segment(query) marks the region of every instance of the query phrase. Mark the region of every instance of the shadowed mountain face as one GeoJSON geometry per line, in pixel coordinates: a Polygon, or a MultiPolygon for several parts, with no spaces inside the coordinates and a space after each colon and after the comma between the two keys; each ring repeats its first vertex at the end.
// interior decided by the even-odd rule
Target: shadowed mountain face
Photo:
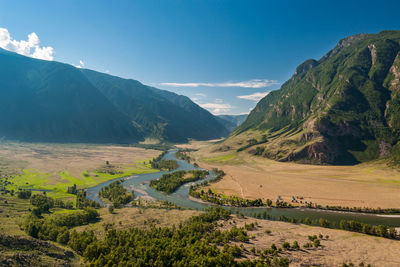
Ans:
{"type": "Polygon", "coordinates": [[[144,136],[147,136],[174,142],[186,141],[189,138],[203,140],[222,137],[228,135],[229,131],[210,113],[191,101],[188,97],[144,85],[135,80],[121,78],[89,70],[82,70],[82,72],[89,80],[94,85],[122,112],[131,119],[135,126],[142,132],[144,136]]]}
{"type": "Polygon", "coordinates": [[[334,163],[347,164],[389,156],[399,151],[400,111],[400,31],[385,31],[378,34],[362,34],[349,37],[340,41],[337,46],[318,61],[314,60],[308,60],[299,66],[292,78],[283,85],[280,90],[274,91],[261,100],[242,125],[237,128],[233,135],[239,135],[249,130],[258,131],[267,135],[269,141],[264,146],[263,155],[275,159],[284,161],[291,160],[298,160],[317,163],[334,163]]]}
{"type": "Polygon", "coordinates": [[[134,142],[142,139],[141,134],[132,125],[128,117],[116,109],[110,101],[98,91],[78,69],[69,65],[53,62],[37,60],[0,50],[0,136],[7,139],[26,141],[57,142],[72,142],[121,143],[134,142]]]}
{"type": "Polygon", "coordinates": [[[26,57],[0,49],[0,137],[11,140],[50,142],[124,143],[132,143],[140,141],[149,136],[168,141],[185,141],[189,138],[204,139],[219,137],[226,135],[228,131],[219,123],[213,115],[198,106],[185,97],[168,92],[145,86],[135,80],[127,80],[87,70],[81,70],[66,64],[39,60],[26,57]]]}

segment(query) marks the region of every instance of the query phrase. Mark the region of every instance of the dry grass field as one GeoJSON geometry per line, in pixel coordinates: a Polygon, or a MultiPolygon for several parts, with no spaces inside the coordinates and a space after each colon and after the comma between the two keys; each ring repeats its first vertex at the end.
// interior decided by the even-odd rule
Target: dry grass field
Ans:
{"type": "MultiPolygon", "coordinates": [[[[361,263],[368,264],[372,266],[400,266],[400,260],[397,255],[400,250],[400,241],[371,236],[345,231],[291,223],[258,219],[233,215],[230,220],[218,222],[220,230],[227,230],[234,226],[242,227],[246,224],[256,223],[255,229],[247,231],[250,238],[250,242],[232,242],[239,246],[243,245],[246,249],[244,256],[240,260],[257,258],[257,253],[250,251],[254,246],[256,251],[268,249],[274,244],[281,249],[284,242],[288,242],[292,245],[296,240],[301,248],[297,250],[290,249],[281,251],[279,254],[290,259],[290,266],[340,266],[344,263],[352,263],[356,266],[361,263]],[[311,242],[307,237],[320,234],[324,235],[320,239],[321,247],[316,247],[304,248],[304,244],[311,242]]],[[[104,236],[106,226],[111,224],[114,228],[122,230],[131,227],[145,228],[177,225],[202,212],[199,211],[184,210],[142,209],[133,207],[115,210],[115,214],[110,214],[106,208],[101,210],[101,220],[97,223],[74,228],[78,231],[93,230],[98,237],[104,236]]]]}
{"type": "Polygon", "coordinates": [[[323,205],[331,205],[351,207],[392,208],[400,208],[400,171],[389,167],[383,162],[364,163],[353,166],[331,166],[311,165],[273,161],[259,156],[253,156],[244,151],[239,153],[234,150],[220,151],[221,144],[214,144],[210,142],[193,142],[183,147],[200,149],[190,155],[196,159],[200,166],[208,169],[216,167],[224,170],[227,175],[220,181],[211,185],[212,189],[220,193],[232,194],[251,199],[259,198],[275,200],[280,195],[285,201],[290,202],[292,196],[303,196],[304,200],[323,205]]]}
{"type": "Polygon", "coordinates": [[[366,267],[369,263],[372,266],[400,266],[400,260],[398,256],[400,249],[400,241],[365,235],[341,230],[337,230],[282,222],[272,221],[250,218],[239,218],[235,216],[230,220],[222,222],[223,226],[222,229],[228,229],[235,225],[242,228],[245,224],[258,223],[255,229],[248,232],[249,236],[255,236],[247,243],[237,243],[237,245],[243,244],[248,252],[244,255],[248,258],[255,258],[255,254],[250,251],[253,246],[258,250],[270,249],[273,243],[279,248],[282,248],[283,243],[288,242],[291,246],[296,240],[301,248],[297,250],[284,250],[279,254],[290,259],[290,266],[342,266],[344,262],[347,264],[352,263],[356,266],[363,262],[366,267]],[[319,238],[321,246],[317,248],[313,247],[304,249],[303,245],[310,242],[308,236],[318,235],[323,234],[323,238],[319,238]],[[269,230],[269,235],[265,232],[269,230]]]}
{"type": "Polygon", "coordinates": [[[191,210],[164,209],[148,208],[126,207],[128,208],[115,209],[113,214],[109,213],[107,208],[100,209],[101,219],[99,222],[92,224],[75,228],[78,231],[89,230],[93,230],[97,236],[102,236],[105,232],[105,228],[106,224],[114,226],[112,227],[119,230],[126,230],[132,227],[148,229],[152,226],[163,227],[177,225],[189,219],[190,217],[198,215],[202,213],[201,211],[191,210]]]}
{"type": "Polygon", "coordinates": [[[112,146],[104,145],[76,144],[57,144],[23,143],[0,143],[0,164],[3,162],[14,162],[14,165],[22,168],[35,170],[48,173],[68,170],[73,176],[78,176],[83,172],[87,170],[97,168],[108,161],[112,164],[120,165],[129,164],[157,156],[160,152],[158,151],[133,147],[112,146]]]}

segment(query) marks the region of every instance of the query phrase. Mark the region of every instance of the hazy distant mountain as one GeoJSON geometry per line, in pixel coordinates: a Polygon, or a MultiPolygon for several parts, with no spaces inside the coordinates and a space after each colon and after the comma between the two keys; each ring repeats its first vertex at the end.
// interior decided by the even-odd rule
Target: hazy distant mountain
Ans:
{"type": "Polygon", "coordinates": [[[70,65],[57,62],[37,60],[0,49],[0,137],[13,140],[30,141],[55,142],[129,143],[140,141],[149,136],[155,137],[168,141],[184,141],[189,138],[202,139],[214,138],[227,135],[228,131],[213,115],[192,102],[186,97],[153,88],[143,85],[137,81],[124,79],[87,70],[80,70],[70,65]]]}
{"type": "Polygon", "coordinates": [[[82,70],[82,72],[89,80],[94,85],[122,112],[129,117],[136,127],[142,132],[144,136],[148,136],[175,142],[185,141],[189,138],[201,140],[216,138],[228,135],[229,131],[210,113],[193,102],[187,97],[163,90],[158,89],[144,85],[135,80],[121,78],[89,70],[82,70]]]}
{"type": "Polygon", "coordinates": [[[247,150],[278,160],[299,160],[318,163],[353,163],[393,155],[400,151],[399,135],[400,129],[400,31],[385,31],[378,34],[362,34],[351,36],[340,41],[336,47],[319,60],[309,60],[298,66],[294,75],[279,90],[272,92],[261,100],[250,114],[247,119],[232,135],[237,137],[249,131],[259,133],[258,142],[250,141],[260,147],[256,152],[254,146],[247,150]],[[257,144],[263,138],[269,141],[261,145],[257,144]]]}
{"type": "Polygon", "coordinates": [[[246,114],[242,114],[244,115],[218,115],[216,116],[225,127],[226,128],[231,132],[243,123],[246,119],[248,115],[246,114]]]}

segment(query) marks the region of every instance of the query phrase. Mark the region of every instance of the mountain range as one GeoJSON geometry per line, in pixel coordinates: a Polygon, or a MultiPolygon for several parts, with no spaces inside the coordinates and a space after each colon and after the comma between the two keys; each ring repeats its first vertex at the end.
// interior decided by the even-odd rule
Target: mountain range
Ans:
{"type": "Polygon", "coordinates": [[[218,115],[216,116],[223,125],[231,132],[243,123],[246,119],[248,115],[246,114],[242,114],[240,115],[218,115]]]}
{"type": "Polygon", "coordinates": [[[217,138],[229,135],[229,131],[219,119],[193,102],[187,97],[145,85],[135,80],[122,78],[85,69],[80,69],[70,65],[53,61],[47,61],[35,59],[0,49],[0,137],[4,139],[37,142],[78,142],[101,143],[134,143],[142,141],[147,138],[153,138],[168,142],[184,142],[191,138],[199,140],[217,138]]]}
{"type": "Polygon", "coordinates": [[[296,161],[321,164],[349,164],[393,156],[400,151],[400,31],[384,31],[377,34],[360,34],[351,36],[342,40],[330,51],[319,60],[310,59],[299,65],[292,77],[277,90],[271,92],[259,102],[249,115],[245,122],[234,131],[226,142],[245,147],[248,152],[281,161],[296,161]]]}

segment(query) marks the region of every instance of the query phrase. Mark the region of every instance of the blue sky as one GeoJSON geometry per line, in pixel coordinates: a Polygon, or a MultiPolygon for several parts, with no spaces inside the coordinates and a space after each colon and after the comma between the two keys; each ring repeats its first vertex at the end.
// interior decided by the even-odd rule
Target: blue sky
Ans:
{"type": "Polygon", "coordinates": [[[375,33],[387,29],[400,29],[400,1],[284,1],[254,1],[190,0],[172,1],[162,0],[124,1],[80,0],[0,1],[0,44],[7,47],[32,56],[60,61],[123,77],[136,79],[146,84],[186,95],[215,114],[236,114],[247,113],[267,91],[276,89],[291,76],[297,65],[310,58],[318,59],[329,50],[333,48],[340,39],[356,33],[375,33]]]}

